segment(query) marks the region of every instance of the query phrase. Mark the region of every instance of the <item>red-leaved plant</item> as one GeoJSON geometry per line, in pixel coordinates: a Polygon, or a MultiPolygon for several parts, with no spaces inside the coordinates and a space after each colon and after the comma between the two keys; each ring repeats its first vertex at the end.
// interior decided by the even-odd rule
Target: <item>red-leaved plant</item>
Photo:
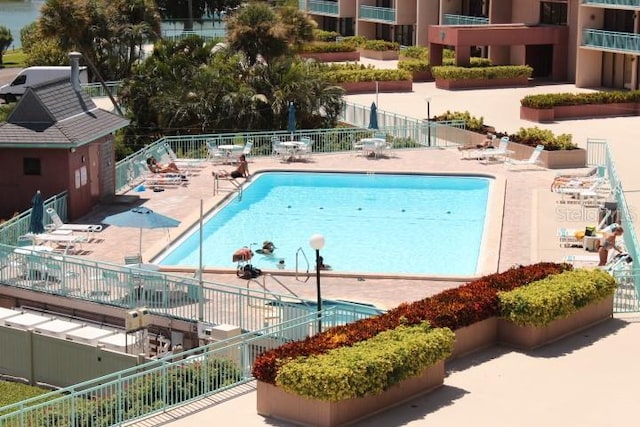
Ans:
{"type": "Polygon", "coordinates": [[[285,344],[262,354],[255,361],[252,372],[254,377],[261,381],[274,384],[279,367],[295,358],[325,353],[332,349],[344,346],[350,346],[355,343],[369,339],[381,332],[396,328],[401,325],[412,325],[428,320],[433,327],[447,327],[453,330],[499,315],[499,305],[497,295],[498,291],[507,291],[540,280],[552,274],[558,274],[572,268],[570,264],[539,263],[528,266],[518,266],[501,273],[491,274],[457,288],[449,289],[430,297],[411,303],[405,303],[380,315],[329,329],[319,334],[309,337],[304,340],[285,344]]]}

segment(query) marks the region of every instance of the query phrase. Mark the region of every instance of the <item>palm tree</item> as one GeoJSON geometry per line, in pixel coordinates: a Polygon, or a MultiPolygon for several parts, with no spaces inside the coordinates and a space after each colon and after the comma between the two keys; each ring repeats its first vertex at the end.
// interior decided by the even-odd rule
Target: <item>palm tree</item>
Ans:
{"type": "Polygon", "coordinates": [[[244,6],[227,21],[227,38],[232,49],[242,51],[246,54],[250,64],[255,64],[259,54],[268,61],[273,58],[283,55],[288,49],[288,31],[287,26],[283,24],[278,16],[268,4],[264,3],[253,2],[244,6]]]}

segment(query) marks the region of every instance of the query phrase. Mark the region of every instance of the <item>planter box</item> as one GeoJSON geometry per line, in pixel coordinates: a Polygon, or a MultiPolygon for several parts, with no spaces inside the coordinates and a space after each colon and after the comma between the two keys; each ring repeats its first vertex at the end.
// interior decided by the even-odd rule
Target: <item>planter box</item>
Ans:
{"type": "Polygon", "coordinates": [[[592,104],[569,106],[559,106],[548,109],[538,109],[520,106],[520,118],[526,120],[537,122],[550,122],[561,119],[580,118],[603,117],[631,116],[640,114],[640,104],[636,103],[610,103],[606,104],[592,104]]]}
{"type": "Polygon", "coordinates": [[[481,88],[504,87],[513,87],[528,86],[529,82],[529,77],[517,77],[515,78],[505,78],[483,79],[447,79],[435,78],[436,86],[437,88],[450,90],[453,89],[468,89],[481,88]]]}
{"type": "Polygon", "coordinates": [[[311,58],[316,60],[320,62],[354,62],[360,60],[360,52],[356,51],[351,52],[329,52],[307,53],[299,53],[298,56],[305,58],[311,58]]]}
{"type": "MultiPolygon", "coordinates": [[[[396,80],[394,81],[378,81],[378,92],[412,92],[412,80],[396,80]]],[[[376,81],[368,81],[366,82],[348,82],[338,84],[345,90],[346,94],[369,93],[376,93],[376,81]]]]}
{"type": "Polygon", "coordinates": [[[426,369],[421,375],[407,379],[378,395],[345,400],[337,402],[329,402],[304,398],[287,392],[276,386],[258,381],[257,386],[257,414],[292,422],[298,425],[323,427],[340,426],[366,418],[412,399],[430,391],[442,385],[444,381],[444,361],[439,361],[438,363],[426,369]]]}
{"type": "Polygon", "coordinates": [[[498,320],[498,342],[513,347],[526,350],[530,350],[558,340],[562,338],[590,327],[596,324],[611,318],[613,314],[613,295],[598,302],[589,305],[583,308],[566,318],[556,320],[545,327],[518,326],[504,319],[498,320]]]}
{"type": "Polygon", "coordinates": [[[380,51],[359,48],[360,56],[367,58],[379,60],[398,60],[399,56],[399,51],[394,50],[380,51]]]}
{"type": "MultiPolygon", "coordinates": [[[[542,166],[549,169],[564,169],[581,168],[586,167],[587,153],[585,149],[577,149],[573,150],[565,150],[549,151],[543,150],[539,158],[542,166]]],[[[535,148],[530,146],[512,142],[509,142],[509,150],[514,152],[509,156],[514,159],[528,159],[535,148]]]]}
{"type": "Polygon", "coordinates": [[[466,356],[474,352],[491,346],[495,344],[497,340],[497,328],[498,320],[495,316],[459,329],[455,330],[455,341],[453,350],[447,361],[466,356]]]}

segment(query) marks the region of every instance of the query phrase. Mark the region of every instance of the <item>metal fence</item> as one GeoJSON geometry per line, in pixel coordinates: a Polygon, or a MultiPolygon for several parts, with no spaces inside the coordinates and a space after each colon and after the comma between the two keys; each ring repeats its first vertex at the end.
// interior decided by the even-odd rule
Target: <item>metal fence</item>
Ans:
{"type": "MultiPolygon", "coordinates": [[[[31,209],[22,212],[18,215],[0,224],[0,244],[17,246],[18,237],[28,233],[29,229],[31,213],[31,209]]],[[[64,191],[45,200],[44,205],[45,213],[48,207],[55,209],[63,221],[67,219],[67,192],[64,191]]]]}
{"type": "MultiPolygon", "coordinates": [[[[24,248],[0,244],[0,283],[9,286],[132,310],[141,306],[147,306],[152,313],[176,319],[191,321],[198,319],[210,324],[228,324],[237,326],[246,331],[254,331],[269,325],[316,310],[316,303],[301,298],[286,289],[273,276],[264,275],[242,287],[201,280],[189,276],[156,272],[133,267],[89,260],[85,258],[55,253],[39,252],[24,248]]],[[[366,317],[381,311],[371,307],[341,302],[339,311],[345,322],[366,317]]]]}
{"type": "Polygon", "coordinates": [[[252,370],[256,356],[266,350],[275,348],[298,338],[301,330],[314,333],[320,319],[324,325],[330,326],[340,322],[340,315],[336,310],[328,309],[322,312],[320,317],[316,314],[308,314],[265,328],[184,352],[169,355],[166,359],[155,360],[133,368],[101,377],[0,408],[0,427],[39,427],[43,426],[72,427],[121,425],[228,389],[252,380],[252,370]]]}

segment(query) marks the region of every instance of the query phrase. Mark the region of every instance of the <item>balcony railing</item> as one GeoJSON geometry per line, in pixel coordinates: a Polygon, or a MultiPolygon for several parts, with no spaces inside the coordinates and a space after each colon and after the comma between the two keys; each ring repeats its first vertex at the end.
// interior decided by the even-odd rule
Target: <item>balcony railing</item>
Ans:
{"type": "Polygon", "coordinates": [[[309,0],[307,3],[307,11],[311,13],[319,14],[324,15],[339,16],[339,3],[336,1],[314,0],[309,0]]]}
{"type": "Polygon", "coordinates": [[[640,54],[640,34],[589,29],[585,29],[583,32],[583,37],[582,46],[600,48],[606,50],[636,54],[640,54]]]}
{"type": "Polygon", "coordinates": [[[485,25],[489,24],[489,18],[460,15],[445,14],[443,18],[443,25],[485,25]]]}
{"type": "Polygon", "coordinates": [[[613,6],[622,8],[627,7],[636,8],[640,8],[640,0],[582,0],[583,5],[608,6],[613,6]]]}
{"type": "Polygon", "coordinates": [[[360,6],[359,11],[359,19],[364,20],[372,20],[381,21],[393,24],[396,20],[396,14],[395,9],[390,8],[367,6],[360,6]]]}

